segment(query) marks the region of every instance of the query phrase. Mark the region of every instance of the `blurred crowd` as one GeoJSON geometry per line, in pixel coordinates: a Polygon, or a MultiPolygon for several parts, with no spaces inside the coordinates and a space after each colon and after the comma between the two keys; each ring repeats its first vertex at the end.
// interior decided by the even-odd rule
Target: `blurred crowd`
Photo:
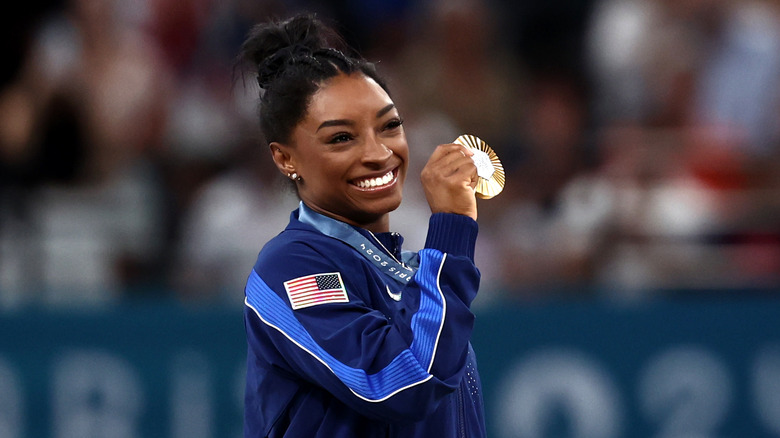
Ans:
{"type": "Polygon", "coordinates": [[[391,227],[405,235],[407,249],[422,247],[429,212],[416,177],[434,147],[465,133],[477,135],[494,148],[504,164],[508,184],[498,197],[480,202],[480,237],[476,257],[483,276],[481,303],[496,299],[538,300],[553,297],[602,297],[619,300],[641,300],[661,294],[771,293],[780,287],[780,0],[569,0],[514,2],[495,0],[253,0],[30,0],[2,25],[6,57],[0,81],[0,309],[29,305],[102,305],[142,296],[196,301],[242,302],[244,281],[261,245],[283,228],[298,201],[273,166],[257,132],[255,80],[234,69],[234,60],[246,32],[258,21],[307,9],[338,26],[347,41],[384,73],[403,116],[413,158],[403,206],[391,216],[391,227]]]}

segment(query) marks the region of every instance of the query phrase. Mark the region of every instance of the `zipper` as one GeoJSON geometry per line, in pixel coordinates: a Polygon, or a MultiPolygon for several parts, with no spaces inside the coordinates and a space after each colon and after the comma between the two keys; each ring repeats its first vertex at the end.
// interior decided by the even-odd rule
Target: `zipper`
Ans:
{"type": "MultiPolygon", "coordinates": [[[[405,268],[411,270],[403,261],[398,259],[389,249],[384,246],[382,242],[378,239],[374,233],[369,230],[367,230],[370,235],[377,244],[383,249],[385,253],[389,256],[396,262],[405,268]]],[[[393,233],[396,234],[398,233],[393,233]]]]}
{"type": "Polygon", "coordinates": [[[457,403],[458,429],[460,438],[467,438],[465,420],[465,405],[463,393],[464,393],[462,384],[457,391],[457,403]]]}

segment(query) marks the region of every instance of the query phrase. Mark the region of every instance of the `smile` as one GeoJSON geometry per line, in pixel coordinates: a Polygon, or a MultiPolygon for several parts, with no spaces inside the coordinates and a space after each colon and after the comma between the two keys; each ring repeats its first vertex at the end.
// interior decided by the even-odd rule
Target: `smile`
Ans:
{"type": "Polygon", "coordinates": [[[393,184],[395,181],[394,169],[379,177],[361,179],[353,181],[353,184],[362,189],[369,189],[371,190],[380,189],[393,184]]]}

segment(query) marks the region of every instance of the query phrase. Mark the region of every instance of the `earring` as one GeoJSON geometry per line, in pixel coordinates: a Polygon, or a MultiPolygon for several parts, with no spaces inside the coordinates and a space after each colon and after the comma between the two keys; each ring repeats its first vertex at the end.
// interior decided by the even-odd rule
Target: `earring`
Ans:
{"type": "Polygon", "coordinates": [[[297,173],[293,172],[294,173],[288,173],[288,177],[293,180],[296,181],[301,181],[302,179],[297,173]]]}

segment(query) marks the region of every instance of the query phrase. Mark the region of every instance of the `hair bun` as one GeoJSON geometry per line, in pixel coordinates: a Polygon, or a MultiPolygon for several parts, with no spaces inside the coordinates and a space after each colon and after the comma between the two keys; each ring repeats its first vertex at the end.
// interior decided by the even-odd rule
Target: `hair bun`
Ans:
{"type": "Polygon", "coordinates": [[[311,48],[302,44],[294,44],[296,45],[281,48],[276,52],[262,61],[257,67],[257,81],[261,88],[266,88],[277,76],[283,72],[286,65],[291,64],[297,59],[308,57],[312,57],[313,52],[311,48]]]}
{"type": "Polygon", "coordinates": [[[285,21],[265,23],[255,26],[250,32],[241,49],[242,60],[252,65],[257,72],[257,80],[260,87],[265,88],[284,72],[286,67],[299,60],[312,60],[315,52],[332,47],[330,41],[338,41],[338,37],[312,14],[296,16],[285,21]]]}

